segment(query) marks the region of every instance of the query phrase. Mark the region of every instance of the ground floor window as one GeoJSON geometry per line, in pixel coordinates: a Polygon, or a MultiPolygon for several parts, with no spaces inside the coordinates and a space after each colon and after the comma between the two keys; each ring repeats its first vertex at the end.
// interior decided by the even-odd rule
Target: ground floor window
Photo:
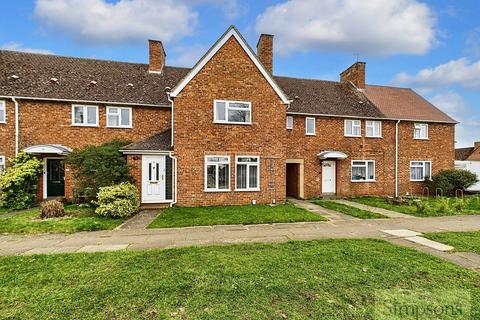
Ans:
{"type": "Polygon", "coordinates": [[[351,177],[352,181],[357,182],[371,181],[375,181],[375,161],[371,160],[353,160],[352,163],[351,177]]]}
{"type": "Polygon", "coordinates": [[[229,191],[230,187],[229,175],[230,175],[230,156],[205,156],[205,191],[229,191]]]}
{"type": "Polygon", "coordinates": [[[247,191],[259,191],[259,156],[240,156],[236,158],[236,190],[247,191]]]}
{"type": "Polygon", "coordinates": [[[5,156],[0,156],[0,173],[4,171],[5,169],[5,156]]]}
{"type": "Polygon", "coordinates": [[[431,161],[411,161],[410,164],[410,180],[413,181],[423,181],[426,179],[430,179],[431,177],[431,161]]]}

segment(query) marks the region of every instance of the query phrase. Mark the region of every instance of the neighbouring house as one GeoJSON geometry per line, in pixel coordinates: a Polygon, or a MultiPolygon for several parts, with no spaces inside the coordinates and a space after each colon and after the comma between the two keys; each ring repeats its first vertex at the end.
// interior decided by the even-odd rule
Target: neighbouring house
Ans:
{"type": "Polygon", "coordinates": [[[339,82],[277,76],[273,75],[273,36],[261,34],[255,53],[236,28],[232,25],[191,69],[165,66],[165,52],[161,41],[149,41],[150,57],[149,65],[6,51],[0,51],[0,169],[8,165],[7,159],[21,150],[45,158],[45,167],[39,193],[39,199],[59,196],[72,197],[74,184],[71,171],[62,163],[62,157],[73,149],[90,144],[98,144],[116,138],[126,138],[135,142],[121,150],[130,162],[144,204],[175,204],[187,206],[282,202],[289,196],[303,198],[331,195],[397,195],[421,193],[424,187],[424,180],[440,170],[454,167],[454,127],[456,122],[410,89],[365,84],[365,62],[357,62],[340,74],[339,82]]]}
{"type": "MultiPolygon", "coordinates": [[[[476,174],[480,180],[480,141],[477,142],[475,142],[473,147],[461,148],[457,148],[455,151],[455,168],[467,170],[471,172],[476,174]]],[[[466,190],[470,191],[475,192],[480,192],[480,181],[466,190]]]]}

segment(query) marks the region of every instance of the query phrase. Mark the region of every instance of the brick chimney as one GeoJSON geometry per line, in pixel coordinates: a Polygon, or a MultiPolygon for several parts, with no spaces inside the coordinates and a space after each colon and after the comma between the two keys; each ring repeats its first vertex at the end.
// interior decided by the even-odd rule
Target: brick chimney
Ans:
{"type": "Polygon", "coordinates": [[[474,141],[474,147],[475,149],[480,147],[480,141],[476,141],[475,143],[474,141]]]}
{"type": "Polygon", "coordinates": [[[365,67],[366,63],[364,62],[356,62],[351,66],[340,74],[340,81],[343,83],[352,82],[357,88],[362,90],[365,89],[365,67]]]}
{"type": "Polygon", "coordinates": [[[260,61],[269,73],[272,74],[273,72],[273,35],[265,34],[261,34],[258,41],[257,46],[257,55],[260,61]]]}
{"type": "Polygon", "coordinates": [[[165,58],[166,56],[162,42],[157,40],[149,40],[149,72],[154,73],[161,73],[165,64],[165,58]]]}

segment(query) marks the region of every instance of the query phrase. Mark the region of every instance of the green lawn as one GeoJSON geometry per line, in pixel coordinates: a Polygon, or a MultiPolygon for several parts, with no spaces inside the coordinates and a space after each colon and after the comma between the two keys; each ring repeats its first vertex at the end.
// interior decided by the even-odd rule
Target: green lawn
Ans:
{"type": "Polygon", "coordinates": [[[362,219],[367,219],[388,218],[381,214],[352,207],[350,206],[326,200],[314,200],[313,203],[328,209],[343,213],[347,215],[353,216],[362,219]]]}
{"type": "Polygon", "coordinates": [[[434,198],[430,198],[421,200],[427,205],[427,209],[423,212],[419,212],[414,204],[408,205],[402,205],[388,204],[385,197],[353,197],[348,199],[348,200],[376,207],[383,208],[389,210],[416,216],[421,217],[446,216],[449,215],[469,215],[480,214],[480,197],[465,197],[464,201],[465,207],[463,211],[459,211],[454,208],[454,204],[457,200],[454,198],[445,198],[442,200],[434,198]],[[448,205],[448,210],[444,211],[440,208],[440,201],[447,201],[448,205]]]}
{"type": "Polygon", "coordinates": [[[475,253],[480,254],[480,231],[476,231],[472,232],[447,232],[433,233],[429,233],[424,236],[432,240],[436,241],[453,246],[455,249],[455,251],[466,251],[475,253]]]}
{"type": "Polygon", "coordinates": [[[29,210],[16,213],[9,213],[4,215],[0,215],[0,234],[5,233],[23,233],[27,234],[34,233],[69,233],[81,231],[90,231],[112,229],[121,224],[124,220],[96,216],[91,208],[81,208],[74,205],[64,207],[68,216],[59,218],[41,219],[39,217],[41,208],[33,208],[29,210]]]}
{"type": "Polygon", "coordinates": [[[296,207],[293,204],[287,203],[273,206],[267,205],[222,206],[213,207],[176,207],[163,210],[160,214],[149,226],[149,228],[185,227],[192,226],[221,225],[236,224],[252,224],[293,222],[314,221],[326,221],[327,219],[304,209],[296,207]]]}
{"type": "Polygon", "coordinates": [[[378,315],[379,310],[389,315],[388,304],[394,300],[424,308],[440,304],[465,305],[465,315],[453,319],[469,319],[469,302],[473,304],[474,318],[479,316],[480,275],[415,250],[396,246],[379,240],[324,240],[318,241],[183,248],[179,249],[140,251],[123,251],[106,253],[45,255],[0,258],[0,318],[23,319],[334,319],[410,319],[405,317],[394,318],[378,315]]]}

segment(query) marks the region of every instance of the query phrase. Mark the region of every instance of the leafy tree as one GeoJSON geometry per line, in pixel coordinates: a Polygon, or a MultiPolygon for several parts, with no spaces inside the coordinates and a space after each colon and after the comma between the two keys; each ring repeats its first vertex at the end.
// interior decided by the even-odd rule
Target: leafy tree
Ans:
{"type": "Polygon", "coordinates": [[[125,158],[119,150],[130,142],[117,139],[98,146],[90,145],[83,148],[75,150],[66,157],[65,162],[71,167],[76,183],[77,191],[93,199],[101,187],[109,186],[118,184],[122,182],[130,182],[132,179],[129,174],[129,167],[125,158]]]}
{"type": "Polygon", "coordinates": [[[464,191],[471,186],[478,182],[478,178],[476,174],[466,170],[453,169],[443,170],[433,176],[431,180],[426,182],[431,190],[434,191],[440,187],[445,195],[454,195],[456,190],[460,190],[464,191]]]}
{"type": "Polygon", "coordinates": [[[36,201],[36,195],[38,187],[39,177],[42,172],[43,166],[43,162],[39,159],[25,153],[21,152],[14,158],[10,160],[10,164],[4,172],[0,176],[0,207],[4,207],[16,210],[30,208],[36,201]]]}

